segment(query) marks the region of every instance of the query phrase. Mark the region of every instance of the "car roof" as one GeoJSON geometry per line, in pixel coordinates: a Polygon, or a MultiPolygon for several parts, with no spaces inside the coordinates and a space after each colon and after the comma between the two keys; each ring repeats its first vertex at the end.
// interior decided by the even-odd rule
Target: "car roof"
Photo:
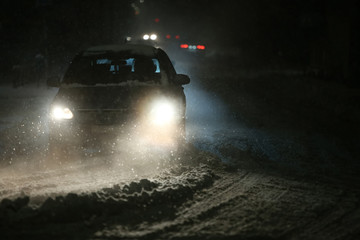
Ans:
{"type": "Polygon", "coordinates": [[[136,55],[150,57],[156,57],[159,51],[159,49],[152,46],[139,44],[124,44],[122,45],[108,45],[94,46],[89,48],[82,52],[83,57],[84,56],[90,56],[106,54],[112,54],[131,55],[136,55]]]}

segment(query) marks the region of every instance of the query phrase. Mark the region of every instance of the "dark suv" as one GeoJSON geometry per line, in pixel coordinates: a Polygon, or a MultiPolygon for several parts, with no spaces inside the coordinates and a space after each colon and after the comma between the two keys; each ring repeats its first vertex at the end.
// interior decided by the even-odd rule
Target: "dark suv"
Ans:
{"type": "Polygon", "coordinates": [[[108,150],[112,152],[130,145],[137,148],[155,148],[162,147],[172,149],[185,139],[185,115],[186,101],[182,85],[187,84],[191,81],[187,75],[177,74],[167,54],[161,49],[143,45],[128,44],[130,45],[112,45],[93,47],[78,54],[71,63],[62,81],[49,81],[47,85],[60,88],[51,105],[49,128],[49,151],[53,159],[61,159],[67,157],[74,152],[81,152],[87,154],[108,150]]]}

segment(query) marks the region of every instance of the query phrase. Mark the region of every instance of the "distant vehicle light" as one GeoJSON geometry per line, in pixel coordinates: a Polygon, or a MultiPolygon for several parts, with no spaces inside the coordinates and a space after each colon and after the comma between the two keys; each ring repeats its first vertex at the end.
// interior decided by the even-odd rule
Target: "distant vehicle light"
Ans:
{"type": "Polygon", "coordinates": [[[186,49],[189,48],[189,45],[187,44],[182,44],[181,43],[180,48],[186,49]]]}
{"type": "Polygon", "coordinates": [[[180,36],[178,35],[175,36],[176,39],[180,39],[180,36]]]}
{"type": "Polygon", "coordinates": [[[168,33],[166,36],[167,39],[170,39],[171,37],[170,33],[169,35],[168,33]]]}
{"type": "Polygon", "coordinates": [[[196,49],[196,46],[194,45],[189,45],[189,47],[187,48],[194,50],[196,49]]]}
{"type": "Polygon", "coordinates": [[[205,46],[203,45],[197,45],[197,49],[201,50],[205,50],[205,46]]]}
{"type": "Polygon", "coordinates": [[[159,18],[155,18],[154,20],[157,24],[160,20],[159,18]]]}
{"type": "Polygon", "coordinates": [[[157,35],[155,34],[151,34],[150,39],[152,40],[156,40],[157,39],[157,35]]]}
{"type": "Polygon", "coordinates": [[[145,34],[143,37],[144,40],[147,40],[151,37],[147,34],[145,34]]]}

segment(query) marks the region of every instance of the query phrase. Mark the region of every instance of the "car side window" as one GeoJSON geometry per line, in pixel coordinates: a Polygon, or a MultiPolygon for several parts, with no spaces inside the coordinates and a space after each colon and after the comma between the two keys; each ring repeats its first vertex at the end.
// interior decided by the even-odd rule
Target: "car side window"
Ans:
{"type": "Polygon", "coordinates": [[[71,64],[70,65],[64,77],[64,83],[69,84],[74,83],[85,84],[87,80],[91,75],[89,63],[89,59],[79,58],[75,58],[71,64]]]}

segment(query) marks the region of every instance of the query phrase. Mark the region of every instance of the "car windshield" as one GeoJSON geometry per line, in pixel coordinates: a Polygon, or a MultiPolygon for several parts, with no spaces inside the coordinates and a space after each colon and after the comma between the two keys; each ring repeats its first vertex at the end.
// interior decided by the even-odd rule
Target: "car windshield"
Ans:
{"type": "Polygon", "coordinates": [[[83,56],[74,60],[70,66],[65,76],[63,83],[66,84],[75,84],[75,83],[84,85],[107,84],[113,84],[131,81],[135,81],[151,83],[160,83],[161,76],[160,73],[160,65],[158,59],[145,57],[141,56],[131,57],[107,56],[83,56]]]}

